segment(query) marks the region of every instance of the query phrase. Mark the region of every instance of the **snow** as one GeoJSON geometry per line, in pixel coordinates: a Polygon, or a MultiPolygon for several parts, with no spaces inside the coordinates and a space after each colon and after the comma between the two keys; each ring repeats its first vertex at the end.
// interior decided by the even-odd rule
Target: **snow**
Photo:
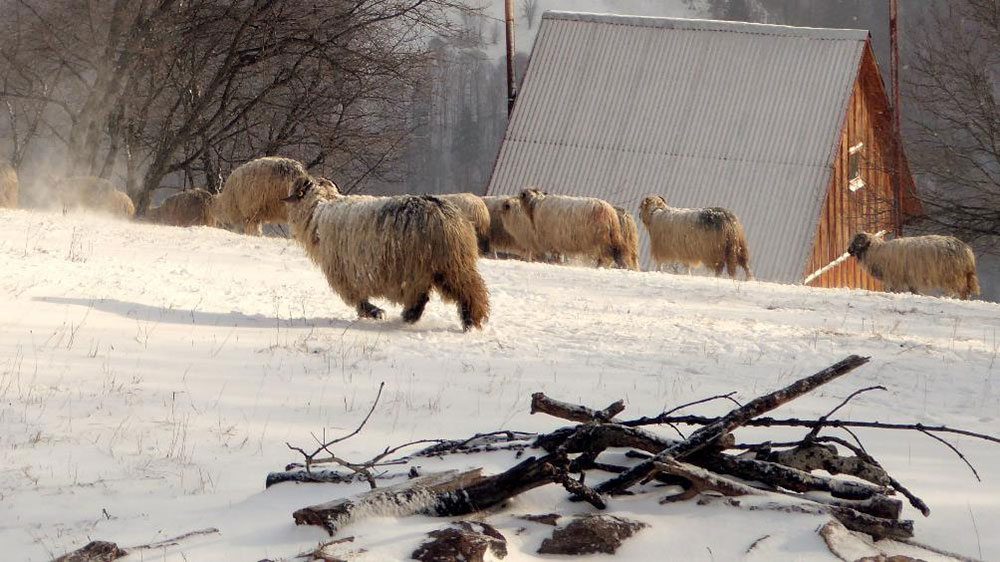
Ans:
{"type": "MultiPolygon", "coordinates": [[[[454,307],[433,298],[422,321],[410,327],[399,320],[399,308],[387,304],[390,321],[358,321],[296,245],[285,239],[245,237],[214,229],[161,227],[80,215],[0,210],[0,426],[0,549],[9,560],[47,560],[98,538],[130,547],[213,526],[221,531],[125,560],[231,560],[288,559],[327,538],[323,530],[293,525],[293,510],[366,490],[367,485],[280,484],[264,491],[265,474],[301,459],[285,445],[312,446],[314,436],[347,434],[365,417],[381,381],[387,383],[381,401],[361,434],[337,446],[337,454],[354,461],[369,458],[386,446],[429,437],[459,438],[496,429],[548,431],[566,424],[528,411],[531,392],[599,408],[623,397],[626,418],[654,414],[684,402],[731,391],[744,401],[855,353],[872,356],[872,363],[780,409],[778,416],[820,416],[857,388],[881,383],[889,390],[859,395],[836,417],[948,425],[995,434],[1000,406],[1000,306],[991,303],[789,286],[711,278],[483,260],[479,266],[492,292],[493,315],[485,330],[464,334],[454,307]]],[[[860,430],[866,448],[933,509],[928,519],[906,506],[920,542],[986,560],[1000,559],[1000,535],[991,531],[1000,517],[1000,445],[948,436],[980,471],[982,483],[943,445],[919,434],[860,430]]],[[[822,516],[746,510],[719,502],[660,505],[658,492],[610,500],[610,512],[651,524],[622,546],[618,559],[645,560],[669,551],[674,559],[835,560],[815,530],[826,521],[822,516]],[[748,555],[747,547],[768,534],[748,555]]],[[[427,531],[445,526],[447,521],[419,516],[360,520],[341,533],[356,540],[336,547],[360,560],[406,559],[427,531]]],[[[520,514],[590,512],[590,505],[567,502],[565,490],[551,485],[525,494],[486,519],[508,537],[511,561],[529,560],[551,528],[516,518],[520,514]]],[[[511,452],[418,461],[424,471],[483,467],[489,473],[516,463],[511,452]]],[[[806,431],[745,429],[736,434],[742,442],[803,435],[806,431]]],[[[729,408],[719,401],[690,410],[715,415],[729,408]]]]}

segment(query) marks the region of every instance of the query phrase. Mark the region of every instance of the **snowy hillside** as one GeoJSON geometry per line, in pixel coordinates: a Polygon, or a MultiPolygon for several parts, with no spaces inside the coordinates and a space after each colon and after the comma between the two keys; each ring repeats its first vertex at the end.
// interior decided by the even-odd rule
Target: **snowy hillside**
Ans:
{"type": "MultiPolygon", "coordinates": [[[[146,559],[191,561],[289,559],[327,537],[320,529],[293,526],[292,510],[363,490],[366,485],[278,485],[264,491],[265,475],[301,458],[285,444],[311,446],[315,436],[351,432],[367,412],[381,381],[387,386],[365,431],[336,449],[346,459],[365,459],[387,446],[423,437],[464,437],[501,428],[545,432],[564,424],[553,418],[528,415],[531,392],[600,408],[623,397],[628,417],[655,414],[680,403],[734,390],[741,401],[779,387],[853,353],[872,356],[872,363],[779,410],[779,415],[820,416],[857,388],[882,383],[888,392],[869,392],[853,400],[839,415],[852,419],[943,424],[1000,434],[1000,305],[920,297],[827,290],[651,273],[638,273],[483,260],[479,266],[492,292],[493,317],[484,331],[462,334],[454,308],[433,298],[422,321],[412,327],[401,324],[398,307],[388,306],[388,322],[357,321],[295,244],[285,240],[249,238],[207,228],[183,229],[117,222],[94,217],[0,210],[0,447],[0,550],[7,560],[43,561],[98,539],[134,546],[213,526],[220,532],[146,554],[146,559]]],[[[964,439],[950,439],[980,471],[982,483],[943,445],[919,434],[859,431],[868,450],[933,509],[928,519],[906,506],[904,517],[916,519],[916,540],[983,560],[1000,560],[1000,446],[964,439]]],[[[808,515],[768,514],[690,502],[664,506],[616,497],[610,508],[653,525],[626,543],[615,560],[639,560],[670,551],[676,560],[835,560],[814,531],[823,519],[808,515]],[[763,535],[772,537],[748,554],[747,547],[763,535]]],[[[549,485],[519,497],[489,520],[509,538],[509,561],[533,560],[545,530],[513,515],[592,510],[587,504],[569,504],[564,491],[549,485]]],[[[372,519],[349,529],[358,560],[404,559],[441,519],[372,519]]],[[[512,453],[444,460],[440,467],[484,466],[488,472],[512,465],[512,453]]],[[[741,430],[736,437],[745,443],[776,436],[776,431],[741,430]]],[[[702,414],[724,412],[725,403],[700,407],[702,414]]]]}

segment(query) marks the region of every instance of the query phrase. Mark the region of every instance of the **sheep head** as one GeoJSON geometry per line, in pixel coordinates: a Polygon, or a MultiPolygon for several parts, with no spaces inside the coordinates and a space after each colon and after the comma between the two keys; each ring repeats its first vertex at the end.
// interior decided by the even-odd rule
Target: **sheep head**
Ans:
{"type": "Polygon", "coordinates": [[[871,245],[873,240],[871,235],[865,232],[862,232],[855,235],[847,250],[850,255],[860,259],[864,256],[868,249],[871,245]]]}
{"type": "Polygon", "coordinates": [[[279,199],[282,201],[289,204],[297,203],[303,200],[308,195],[315,190],[316,184],[310,177],[304,177],[297,180],[290,191],[290,194],[286,197],[279,199]]]}
{"type": "Polygon", "coordinates": [[[545,197],[547,193],[535,188],[527,188],[522,191],[519,197],[523,207],[530,220],[534,222],[534,210],[536,203],[545,197]]]}
{"type": "Polygon", "coordinates": [[[652,212],[657,209],[666,207],[667,205],[665,199],[661,196],[651,196],[644,198],[640,205],[640,215],[643,221],[647,222],[652,212]]]}

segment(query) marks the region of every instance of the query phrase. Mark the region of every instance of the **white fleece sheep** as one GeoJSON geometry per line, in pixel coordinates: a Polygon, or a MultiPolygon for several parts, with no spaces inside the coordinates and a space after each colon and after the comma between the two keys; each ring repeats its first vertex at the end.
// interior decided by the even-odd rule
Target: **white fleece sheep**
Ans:
{"type": "Polygon", "coordinates": [[[287,212],[280,199],[288,195],[296,181],[308,175],[303,165],[296,160],[280,157],[262,157],[245,163],[235,169],[226,180],[221,191],[214,201],[211,212],[217,221],[242,230],[246,234],[259,236],[262,231],[262,224],[287,222],[287,212]]]}
{"type": "Polygon", "coordinates": [[[0,208],[17,208],[18,204],[19,187],[18,176],[15,169],[7,163],[0,163],[0,208]]]}
{"type": "Polygon", "coordinates": [[[288,217],[292,232],[314,262],[322,269],[332,289],[362,317],[379,319],[385,312],[370,303],[369,298],[380,297],[404,306],[403,320],[408,323],[416,322],[421,316],[432,289],[436,289],[444,299],[457,302],[463,329],[480,328],[489,316],[489,298],[487,289],[477,269],[477,240],[473,227],[456,206],[433,196],[378,197],[343,195],[319,185],[309,177],[299,178],[285,202],[288,206],[288,217]]]}
{"type": "Polygon", "coordinates": [[[605,201],[595,198],[550,195],[536,189],[526,189],[516,198],[507,199],[500,208],[503,225],[519,244],[537,255],[548,253],[572,257],[582,257],[596,260],[598,267],[610,266],[627,267],[625,259],[626,249],[618,215],[612,206],[605,201]]]}
{"type": "Polygon", "coordinates": [[[658,270],[668,263],[680,263],[689,268],[702,265],[713,270],[718,277],[725,268],[730,277],[735,277],[737,265],[742,267],[747,279],[752,279],[752,273],[749,267],[749,251],[743,226],[735,214],[725,208],[675,208],[668,206],[665,199],[660,196],[650,196],[643,200],[640,207],[640,216],[649,234],[652,259],[658,270]]]}
{"type": "Polygon", "coordinates": [[[106,213],[120,218],[132,218],[135,214],[135,206],[130,197],[123,191],[118,190],[109,180],[91,176],[70,176],[57,181],[55,188],[56,199],[64,210],[84,209],[106,213]]]}
{"type": "Polygon", "coordinates": [[[191,226],[215,226],[216,221],[212,211],[215,196],[206,190],[197,188],[179,192],[169,197],[160,206],[150,209],[146,216],[149,221],[172,226],[186,227],[191,226]]]}
{"type": "Polygon", "coordinates": [[[473,226],[477,236],[478,245],[480,254],[484,255],[490,251],[490,212],[482,198],[471,193],[436,194],[439,199],[452,203],[460,209],[465,217],[473,226]]]}
{"type": "Polygon", "coordinates": [[[637,225],[634,217],[623,208],[615,206],[614,208],[619,218],[620,226],[625,249],[624,260],[628,268],[635,271],[640,270],[639,261],[639,237],[637,225]]]}
{"type": "Polygon", "coordinates": [[[858,259],[867,272],[882,282],[887,290],[893,292],[907,291],[924,294],[937,289],[947,295],[964,299],[981,293],[977,277],[975,257],[970,247],[956,237],[933,235],[901,238],[885,241],[869,233],[863,232],[855,235],[848,249],[848,253],[858,259]]]}

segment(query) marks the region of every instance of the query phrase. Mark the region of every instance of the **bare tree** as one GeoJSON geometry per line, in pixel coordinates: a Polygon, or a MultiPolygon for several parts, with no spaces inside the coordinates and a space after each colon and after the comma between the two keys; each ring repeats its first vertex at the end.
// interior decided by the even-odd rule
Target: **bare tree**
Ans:
{"type": "Polygon", "coordinates": [[[916,111],[912,124],[911,159],[922,182],[922,194],[930,226],[960,236],[986,250],[997,251],[1000,232],[1000,111],[997,104],[998,76],[1000,69],[1000,12],[994,0],[956,0],[924,12],[919,43],[914,45],[908,84],[916,111]]]}
{"type": "Polygon", "coordinates": [[[525,19],[528,29],[532,29],[539,9],[538,0],[521,0],[520,5],[520,11],[523,18],[525,19]]]}
{"type": "Polygon", "coordinates": [[[10,119],[22,132],[30,102],[44,105],[36,113],[53,140],[64,145],[68,173],[107,176],[124,167],[127,187],[141,213],[148,205],[152,192],[171,176],[217,188],[220,176],[250,157],[279,153],[301,159],[321,173],[336,175],[339,182],[352,184],[381,177],[397,156],[401,138],[405,135],[406,104],[414,79],[423,72],[428,33],[451,33],[455,10],[465,11],[463,0],[417,0],[387,3],[380,0],[332,0],[316,4],[285,0],[187,0],[100,0],[70,7],[50,6],[39,0],[0,0],[0,30],[18,47],[1,50],[3,76],[14,77],[1,85],[0,100],[11,107],[20,104],[10,119]]]}

